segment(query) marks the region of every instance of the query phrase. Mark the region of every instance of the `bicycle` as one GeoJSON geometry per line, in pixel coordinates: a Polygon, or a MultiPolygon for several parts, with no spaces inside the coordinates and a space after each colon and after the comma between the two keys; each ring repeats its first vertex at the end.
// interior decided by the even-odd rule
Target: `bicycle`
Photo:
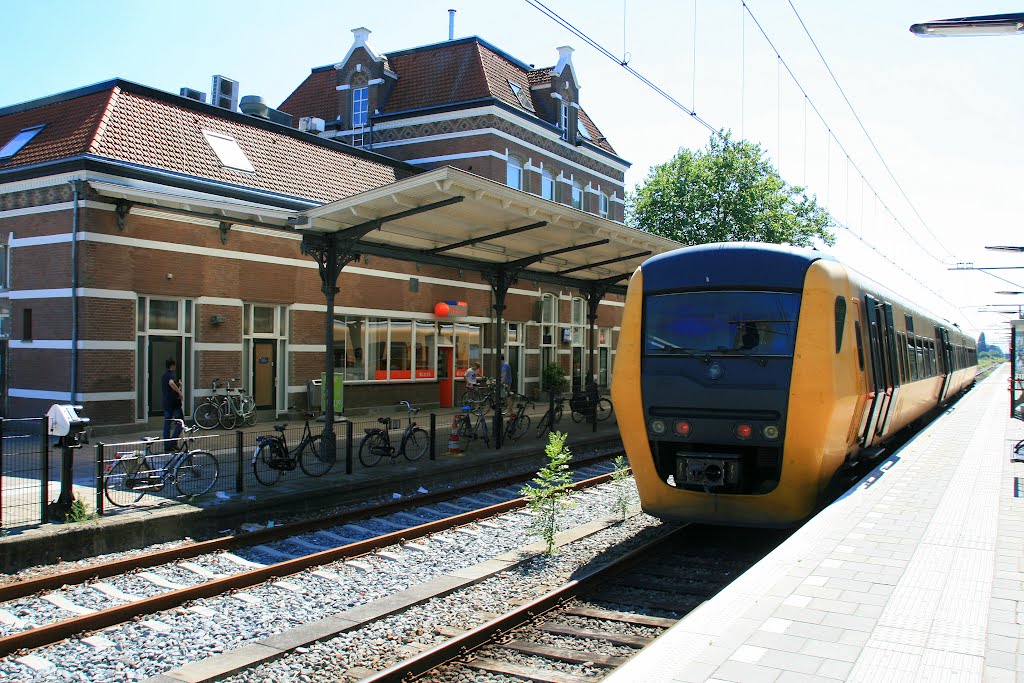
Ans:
{"type": "MultiPolygon", "coordinates": [[[[463,393],[460,405],[469,407],[474,410],[482,410],[485,415],[492,407],[494,393],[499,384],[494,382],[488,382],[484,378],[476,387],[469,388],[463,393]]],[[[510,399],[510,394],[503,392],[504,395],[500,397],[499,404],[501,407],[502,414],[507,415],[511,413],[512,407],[512,403],[510,399]]]]}
{"type": "Polygon", "coordinates": [[[212,394],[196,405],[193,414],[193,419],[196,425],[205,430],[213,429],[220,424],[220,412],[221,406],[224,402],[224,395],[217,395],[217,391],[220,386],[220,380],[217,378],[212,381],[212,394]]]}
{"type": "Polygon", "coordinates": [[[486,411],[482,409],[473,410],[470,406],[464,406],[460,409],[462,412],[456,420],[461,451],[466,451],[470,441],[479,439],[483,439],[488,448],[490,446],[489,439],[489,433],[487,425],[487,421],[484,416],[486,411]],[[471,414],[475,414],[477,418],[476,424],[474,425],[470,416],[471,414]]]}
{"type": "Polygon", "coordinates": [[[591,403],[589,395],[585,394],[581,394],[570,399],[571,419],[576,423],[580,423],[591,414],[595,414],[597,421],[604,421],[608,419],[612,413],[613,407],[611,400],[605,397],[597,398],[596,405],[591,403]]]}
{"type": "Polygon", "coordinates": [[[563,398],[562,394],[555,394],[553,405],[554,411],[553,413],[551,404],[541,418],[538,425],[537,438],[544,438],[549,431],[553,431],[556,424],[561,421],[563,413],[563,398]]]}
{"type": "Polygon", "coordinates": [[[163,441],[155,437],[147,438],[144,449],[118,453],[115,462],[107,469],[103,483],[104,495],[109,502],[118,507],[129,507],[135,504],[148,493],[155,493],[164,489],[171,481],[181,495],[189,498],[207,493],[214,487],[219,475],[219,463],[215,456],[208,451],[191,448],[192,434],[201,428],[194,425],[189,426],[182,420],[177,420],[183,427],[181,444],[168,454],[153,454],[152,445],[163,441]]]}
{"type": "Polygon", "coordinates": [[[519,400],[516,404],[517,410],[510,415],[505,425],[504,433],[504,438],[509,440],[516,441],[529,430],[531,418],[526,412],[527,408],[533,409],[534,404],[524,397],[518,396],[519,400]]]}
{"type": "Polygon", "coordinates": [[[401,401],[398,405],[404,405],[408,412],[408,422],[402,434],[397,451],[392,444],[390,433],[393,426],[401,427],[401,420],[393,421],[391,417],[380,417],[377,421],[383,427],[366,428],[359,450],[359,459],[364,466],[371,467],[377,464],[384,456],[391,457],[394,463],[400,455],[404,455],[408,461],[417,461],[427,452],[430,442],[430,437],[427,431],[417,425],[412,419],[420,409],[414,407],[407,401],[401,401]]]}
{"type": "Polygon", "coordinates": [[[257,417],[254,398],[246,394],[244,388],[233,388],[230,383],[239,381],[235,378],[226,381],[226,394],[218,412],[219,422],[222,428],[229,430],[243,424],[256,425],[257,417]]]}
{"type": "Polygon", "coordinates": [[[293,471],[297,466],[309,477],[319,477],[324,475],[334,466],[335,457],[326,458],[322,451],[322,434],[315,435],[311,432],[309,421],[315,414],[304,410],[305,421],[302,436],[298,445],[290,451],[284,431],[288,424],[277,424],[272,427],[279,434],[256,437],[258,445],[252,456],[252,467],[255,478],[260,483],[267,486],[275,485],[285,471],[293,471]]]}

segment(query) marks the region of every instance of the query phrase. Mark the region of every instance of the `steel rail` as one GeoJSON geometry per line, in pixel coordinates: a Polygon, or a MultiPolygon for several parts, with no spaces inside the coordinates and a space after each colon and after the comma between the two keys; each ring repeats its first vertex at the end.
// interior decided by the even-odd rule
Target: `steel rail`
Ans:
{"type": "Polygon", "coordinates": [[[597,567],[557,588],[511,611],[440,644],[368,677],[361,679],[359,683],[400,683],[412,680],[440,666],[464,657],[469,653],[492,642],[507,632],[519,627],[560,606],[590,588],[627,569],[633,563],[642,559],[655,548],[690,530],[692,525],[686,523],[612,561],[597,567]]]}
{"type": "MultiPolygon", "coordinates": [[[[127,621],[137,616],[149,614],[176,607],[188,601],[210,597],[259,584],[274,578],[291,575],[312,567],[367,554],[377,549],[435,533],[505,513],[525,506],[527,501],[520,497],[505,502],[357,542],[232,575],[77,617],[0,637],[0,656],[6,656],[18,650],[36,648],[51,644],[81,632],[97,630],[127,621]]],[[[612,472],[571,484],[567,489],[580,490],[611,481],[612,472]]]]}

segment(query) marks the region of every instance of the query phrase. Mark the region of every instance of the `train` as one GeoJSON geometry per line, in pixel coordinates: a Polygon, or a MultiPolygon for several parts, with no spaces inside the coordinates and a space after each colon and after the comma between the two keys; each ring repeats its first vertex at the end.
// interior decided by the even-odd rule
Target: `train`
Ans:
{"type": "Polygon", "coordinates": [[[716,243],[678,249],[646,259],[629,278],[611,386],[620,433],[645,512],[660,518],[733,526],[786,527],[798,525],[816,512],[842,473],[882,456],[894,434],[950,402],[974,385],[977,364],[976,343],[956,325],[929,315],[820,250],[759,243],[716,243]]]}

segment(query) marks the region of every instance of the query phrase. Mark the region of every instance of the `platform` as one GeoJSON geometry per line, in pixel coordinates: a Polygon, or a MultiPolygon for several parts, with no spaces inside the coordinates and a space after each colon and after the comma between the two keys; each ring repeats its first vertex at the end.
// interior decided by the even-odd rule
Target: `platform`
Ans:
{"type": "Polygon", "coordinates": [[[843,680],[876,683],[880,681],[1024,681],[1024,463],[1011,462],[1012,447],[1024,434],[1024,423],[1010,419],[1006,364],[880,465],[852,490],[797,531],[789,540],[611,675],[605,683],[728,681],[747,683],[843,680]]]}

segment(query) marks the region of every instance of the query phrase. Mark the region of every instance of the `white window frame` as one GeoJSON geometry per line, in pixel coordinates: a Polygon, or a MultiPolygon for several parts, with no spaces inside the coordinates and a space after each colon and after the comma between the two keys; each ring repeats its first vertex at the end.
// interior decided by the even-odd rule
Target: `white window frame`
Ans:
{"type": "Polygon", "coordinates": [[[609,213],[610,201],[609,196],[603,192],[599,192],[599,207],[598,214],[603,218],[608,218],[609,213]]]}
{"type": "Polygon", "coordinates": [[[556,182],[554,173],[548,169],[544,169],[542,172],[541,185],[541,197],[551,201],[555,201],[555,184],[556,182]]]}
{"type": "Polygon", "coordinates": [[[369,108],[368,103],[368,86],[353,87],[351,91],[352,99],[352,129],[368,125],[368,112],[369,108]]]}
{"type": "Polygon", "coordinates": [[[235,138],[227,134],[204,129],[203,134],[208,144],[215,154],[223,167],[245,172],[255,172],[255,168],[248,159],[235,138]]]}
{"type": "Polygon", "coordinates": [[[583,198],[584,196],[582,184],[578,181],[574,180],[571,185],[571,206],[576,209],[583,210],[583,198]]]}
{"type": "Polygon", "coordinates": [[[515,155],[508,155],[507,160],[507,165],[506,182],[508,186],[518,190],[523,190],[524,170],[523,161],[515,155]]]}

